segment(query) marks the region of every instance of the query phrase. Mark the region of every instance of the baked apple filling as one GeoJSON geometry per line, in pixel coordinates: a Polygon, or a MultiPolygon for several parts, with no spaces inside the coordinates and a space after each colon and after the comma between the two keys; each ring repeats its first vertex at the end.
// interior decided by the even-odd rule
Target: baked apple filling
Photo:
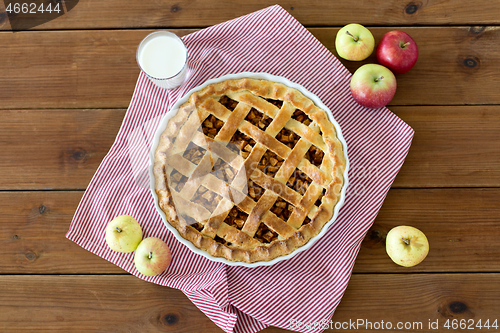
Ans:
{"type": "Polygon", "coordinates": [[[288,187],[294,190],[302,195],[304,195],[307,190],[308,186],[312,183],[312,181],[305,173],[298,169],[295,169],[292,175],[289,179],[287,183],[288,187]]]}
{"type": "Polygon", "coordinates": [[[213,115],[210,115],[203,121],[202,126],[203,133],[208,137],[212,139],[214,139],[224,124],[224,122],[213,115]]]}
{"type": "Polygon", "coordinates": [[[294,119],[300,122],[306,124],[304,125],[309,126],[312,122],[312,121],[302,110],[296,109],[293,114],[292,117],[292,119],[294,119]]]}
{"type": "Polygon", "coordinates": [[[193,92],[179,108],[179,112],[170,120],[161,136],[155,154],[154,172],[158,204],[167,217],[166,221],[185,239],[212,256],[248,263],[271,260],[291,253],[316,236],[332,217],[331,212],[341,196],[341,186],[332,186],[344,182],[338,175],[344,174],[346,163],[342,142],[331,136],[323,136],[323,131],[335,134],[335,127],[324,110],[315,105],[313,100],[298,90],[277,82],[262,79],[242,78],[212,83],[193,92]],[[193,134],[194,115],[204,115],[201,124],[193,134]],[[210,139],[202,144],[203,136],[210,139]],[[305,131],[307,126],[313,131],[305,131]]]}
{"type": "Polygon", "coordinates": [[[228,148],[232,150],[236,149],[240,151],[234,151],[237,153],[241,153],[241,156],[246,159],[250,153],[253,147],[255,146],[256,142],[252,139],[238,130],[237,130],[233,136],[230,140],[230,142],[234,145],[229,145],[228,148]]]}
{"type": "Polygon", "coordinates": [[[309,149],[305,155],[305,158],[312,164],[318,167],[320,166],[323,160],[324,155],[323,151],[318,148],[314,145],[311,145],[310,149],[309,149]]]}
{"type": "MultiPolygon", "coordinates": [[[[284,164],[284,159],[268,148],[260,159],[257,168],[270,177],[275,177],[279,169],[284,164]]],[[[241,155],[245,160],[249,155],[257,142],[240,131],[236,130],[227,147],[241,155]]],[[[304,172],[296,168],[285,185],[303,196],[312,181],[304,172]]],[[[214,210],[222,198],[202,186],[193,197],[193,201],[207,207],[210,211],[214,210]]],[[[218,178],[230,184],[238,171],[219,158],[212,167],[212,173],[218,178]]],[[[274,119],[252,107],[244,119],[264,132],[274,119]]],[[[278,197],[269,210],[286,223],[296,207],[282,198],[278,197]]],[[[243,228],[249,215],[234,205],[224,220],[225,223],[239,230],[243,228]]],[[[202,122],[202,130],[205,135],[213,139],[224,125],[223,121],[211,115],[202,122]]],[[[272,230],[264,223],[260,223],[254,237],[262,243],[270,243],[279,237],[278,233],[272,230]]],[[[276,135],[276,139],[291,149],[295,147],[300,139],[299,135],[288,129],[284,128],[276,135]]],[[[312,144],[304,156],[315,166],[321,166],[324,154],[320,149],[312,144]]],[[[266,191],[249,178],[247,184],[248,196],[257,203],[266,191]]],[[[184,157],[197,165],[206,151],[198,146],[191,144],[184,157]]],[[[308,126],[313,121],[302,111],[298,109],[293,114],[292,118],[308,126]]],[[[233,111],[239,103],[226,96],[222,96],[218,101],[228,109],[233,111]]],[[[268,99],[265,99],[280,109],[283,105],[283,101],[268,99]]],[[[195,229],[202,231],[205,221],[192,224],[195,229]]],[[[228,246],[233,245],[216,235],[215,240],[228,246]]],[[[176,173],[175,178],[178,183],[186,177],[176,173]]],[[[321,205],[321,199],[324,194],[324,191],[314,204],[321,205]]],[[[310,218],[306,217],[303,224],[310,223],[310,218]]]]}
{"type": "Polygon", "coordinates": [[[260,224],[255,234],[255,238],[261,242],[262,243],[270,243],[278,238],[278,234],[267,227],[264,223],[260,223],[260,224]]]}
{"type": "Polygon", "coordinates": [[[238,102],[224,95],[219,99],[219,103],[226,107],[228,110],[233,111],[236,107],[238,104],[238,102]]]}
{"type": "Polygon", "coordinates": [[[166,182],[169,182],[170,186],[174,188],[177,192],[181,191],[188,178],[186,177],[176,170],[174,170],[170,173],[169,180],[166,182]]]}
{"type": "Polygon", "coordinates": [[[276,139],[284,144],[290,148],[293,149],[293,148],[299,140],[301,138],[295,133],[287,129],[283,128],[278,134],[276,137],[276,139]]]}
{"type": "Polygon", "coordinates": [[[259,163],[257,167],[265,174],[269,176],[274,177],[281,166],[283,164],[284,160],[273,152],[269,150],[267,150],[264,154],[259,163]]]}
{"type": "Polygon", "coordinates": [[[235,227],[240,230],[241,230],[249,215],[245,213],[235,206],[230,210],[228,215],[224,221],[226,223],[235,227]]]}
{"type": "Polygon", "coordinates": [[[262,130],[263,131],[265,131],[272,121],[272,118],[253,108],[252,108],[248,114],[245,119],[262,130]]]}

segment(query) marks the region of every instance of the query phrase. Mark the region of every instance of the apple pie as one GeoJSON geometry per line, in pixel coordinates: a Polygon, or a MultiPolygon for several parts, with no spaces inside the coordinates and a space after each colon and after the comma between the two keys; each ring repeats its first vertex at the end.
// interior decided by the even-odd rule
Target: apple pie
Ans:
{"type": "Polygon", "coordinates": [[[269,260],[292,253],[320,232],[325,224],[330,221],[344,185],[345,155],[334,126],[325,111],[316,106],[312,100],[297,90],[280,83],[259,79],[243,78],[215,83],[193,93],[168,122],[155,152],[154,174],[159,206],[164,211],[168,221],[184,238],[211,255],[233,261],[249,263],[269,260]]]}

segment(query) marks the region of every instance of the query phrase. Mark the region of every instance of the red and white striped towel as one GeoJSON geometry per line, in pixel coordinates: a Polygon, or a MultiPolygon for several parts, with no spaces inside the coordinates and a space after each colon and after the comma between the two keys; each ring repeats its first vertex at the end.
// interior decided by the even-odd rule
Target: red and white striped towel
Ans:
{"type": "Polygon", "coordinates": [[[350,73],[318,40],[280,6],[272,6],[248,15],[187,35],[183,39],[189,51],[189,72],[187,81],[180,87],[170,91],[162,90],[152,85],[145,75],[140,75],[128,110],[115,142],[99,167],[82,199],[66,236],[84,248],[117,265],[141,279],[182,290],[195,305],[226,332],[256,332],[270,325],[303,332],[320,332],[325,328],[319,323],[330,318],[339,303],[348,283],[356,256],[363,238],[376,216],[397,173],[402,165],[411,143],[414,130],[386,108],[374,110],[361,107],[352,99],[349,89],[350,73]],[[317,241],[312,248],[275,265],[255,268],[236,267],[214,262],[194,253],[177,241],[164,225],[154,206],[153,199],[147,184],[148,153],[150,143],[160,119],[187,91],[209,79],[243,71],[262,72],[282,76],[301,85],[319,97],[330,109],[341,127],[347,143],[350,163],[349,186],[345,203],[336,221],[321,240],[317,241]],[[171,249],[173,257],[172,265],[161,275],[147,278],[139,274],[133,263],[133,255],[114,252],[107,247],[104,237],[105,226],[113,217],[124,214],[132,215],[141,223],[145,237],[154,236],[165,240],[171,249]]]}

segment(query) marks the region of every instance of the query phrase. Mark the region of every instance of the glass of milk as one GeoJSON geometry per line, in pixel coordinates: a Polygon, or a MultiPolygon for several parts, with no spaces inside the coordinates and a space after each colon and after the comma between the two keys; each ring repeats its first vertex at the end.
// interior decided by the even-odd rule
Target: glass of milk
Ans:
{"type": "Polygon", "coordinates": [[[186,77],[187,67],[187,49],[182,40],[175,34],[168,31],[157,31],[150,34],[143,39],[138,47],[136,56],[139,67],[149,78],[153,83],[162,88],[167,89],[172,89],[181,85],[186,77]]]}

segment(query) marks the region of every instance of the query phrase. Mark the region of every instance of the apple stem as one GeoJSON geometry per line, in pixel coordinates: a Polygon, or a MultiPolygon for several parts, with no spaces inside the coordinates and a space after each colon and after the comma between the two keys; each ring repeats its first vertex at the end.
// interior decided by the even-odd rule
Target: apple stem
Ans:
{"type": "Polygon", "coordinates": [[[152,252],[149,252],[148,259],[151,259],[152,257],[152,252]]]}
{"type": "Polygon", "coordinates": [[[355,42],[357,42],[359,39],[359,37],[353,35],[348,31],[346,31],[346,35],[347,34],[352,37],[355,42]]]}
{"type": "Polygon", "coordinates": [[[122,232],[122,229],[118,227],[116,227],[116,231],[119,233],[122,232]]]}
{"type": "Polygon", "coordinates": [[[384,79],[383,75],[382,77],[381,75],[380,77],[375,79],[374,81],[377,82],[384,79]]]}
{"type": "Polygon", "coordinates": [[[404,48],[408,46],[409,44],[410,46],[410,42],[406,42],[406,43],[401,45],[402,48],[404,48]]]}
{"type": "Polygon", "coordinates": [[[403,242],[407,245],[410,245],[410,240],[403,237],[402,238],[403,242]]]}

